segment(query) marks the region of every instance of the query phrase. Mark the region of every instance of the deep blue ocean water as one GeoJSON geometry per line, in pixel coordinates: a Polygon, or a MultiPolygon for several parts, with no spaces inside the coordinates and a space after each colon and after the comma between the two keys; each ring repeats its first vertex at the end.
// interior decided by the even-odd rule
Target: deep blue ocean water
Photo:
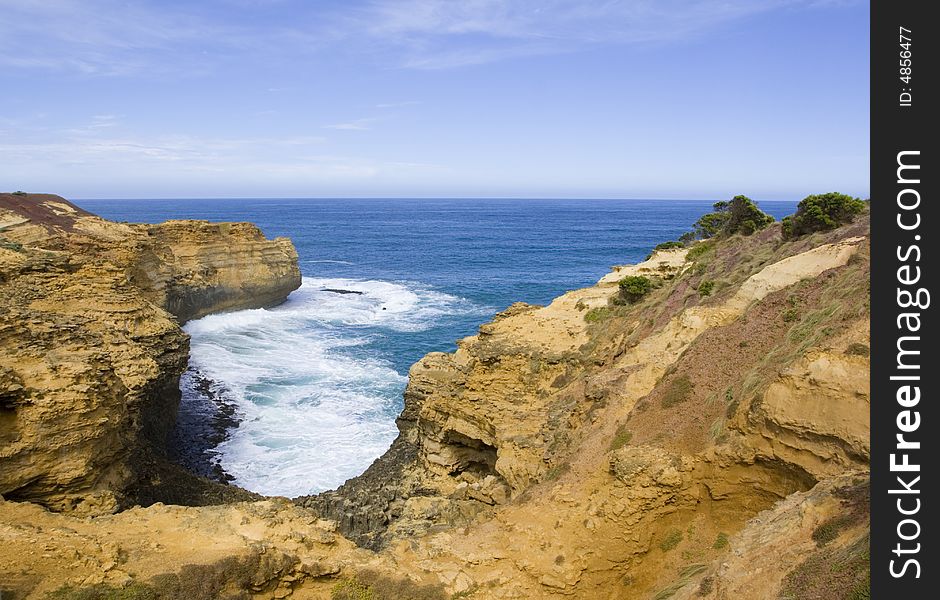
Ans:
{"type": "MultiPolygon", "coordinates": [[[[83,200],[76,204],[111,220],[157,223],[171,218],[255,222],[268,237],[288,236],[297,248],[305,283],[280,307],[209,316],[185,325],[192,337],[191,370],[183,379],[184,403],[201,401],[194,377],[198,373],[237,406],[241,424],[213,452],[214,459],[242,486],[261,493],[293,496],[331,489],[363,471],[394,439],[408,367],[429,351],[453,351],[455,339],[474,334],[479,325],[515,301],[544,304],[567,290],[594,284],[613,265],[642,261],[656,243],[677,238],[711,207],[711,201],[423,199],[189,199],[185,200],[83,200]],[[325,289],[351,290],[361,294],[339,294],[325,289]]],[[[778,219],[795,211],[796,202],[761,202],[760,207],[778,219]]]]}

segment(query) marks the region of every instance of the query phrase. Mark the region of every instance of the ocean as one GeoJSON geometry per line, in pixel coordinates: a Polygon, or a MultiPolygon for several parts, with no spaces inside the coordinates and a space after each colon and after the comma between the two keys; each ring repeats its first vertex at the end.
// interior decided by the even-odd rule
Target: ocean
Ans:
{"type": "MultiPolygon", "coordinates": [[[[593,284],[614,265],[642,261],[656,243],[677,238],[711,207],[711,201],[442,199],[159,199],[150,200],[78,200],[77,205],[112,220],[155,223],[170,219],[203,219],[213,221],[252,221],[269,237],[291,237],[299,254],[304,284],[278,307],[213,315],[185,324],[192,339],[190,367],[182,381],[181,434],[242,487],[267,495],[299,496],[334,488],[366,469],[393,441],[409,366],[430,351],[453,351],[457,339],[474,334],[478,326],[515,301],[544,304],[566,291],[593,284]],[[217,416],[219,402],[230,408],[235,425],[223,436],[213,437],[197,422],[217,416]]],[[[795,211],[797,202],[760,202],[761,208],[778,219],[795,211]]]]}

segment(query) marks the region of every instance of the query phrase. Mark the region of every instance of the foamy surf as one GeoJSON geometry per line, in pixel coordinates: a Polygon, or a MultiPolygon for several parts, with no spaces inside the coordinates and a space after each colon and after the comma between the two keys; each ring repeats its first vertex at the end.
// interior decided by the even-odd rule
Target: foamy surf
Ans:
{"type": "MultiPolygon", "coordinates": [[[[457,297],[410,284],[381,281],[307,278],[283,305],[270,309],[248,310],[210,316],[188,323],[184,328],[192,336],[190,367],[218,385],[214,389],[237,407],[238,427],[230,431],[228,438],[213,449],[213,460],[243,488],[269,495],[297,496],[334,488],[361,472],[388,448],[397,433],[394,420],[400,410],[405,378],[373,343],[387,336],[407,336],[426,330],[449,316],[489,312],[484,308],[457,297]]],[[[184,402],[200,402],[199,389],[184,389],[184,402]]],[[[193,378],[183,378],[183,386],[192,385],[193,378]]]]}

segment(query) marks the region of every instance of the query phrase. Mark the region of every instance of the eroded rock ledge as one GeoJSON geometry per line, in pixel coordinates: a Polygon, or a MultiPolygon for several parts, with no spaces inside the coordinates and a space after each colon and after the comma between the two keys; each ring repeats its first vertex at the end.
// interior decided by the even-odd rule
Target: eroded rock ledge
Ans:
{"type": "MultiPolygon", "coordinates": [[[[29,500],[56,510],[103,513],[131,503],[182,499],[196,483],[161,460],[165,440],[174,423],[179,399],[178,380],[188,361],[188,338],[179,325],[187,320],[218,311],[267,306],[282,302],[301,282],[295,249],[287,238],[267,240],[254,224],[173,221],[157,225],[115,223],[101,219],[54,195],[0,194],[0,495],[8,499],[29,500]]],[[[210,497],[237,492],[209,486],[200,489],[210,497]]]]}

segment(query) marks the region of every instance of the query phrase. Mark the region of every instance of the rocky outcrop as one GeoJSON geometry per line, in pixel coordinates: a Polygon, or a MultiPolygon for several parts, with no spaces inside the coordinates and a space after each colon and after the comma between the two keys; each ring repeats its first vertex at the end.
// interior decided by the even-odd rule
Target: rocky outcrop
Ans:
{"type": "Polygon", "coordinates": [[[0,194],[0,494],[7,498],[37,502],[54,509],[96,513],[109,512],[128,502],[155,500],[153,479],[173,479],[159,461],[166,437],[174,423],[179,397],[178,379],[188,360],[188,339],[179,323],[214,311],[265,306],[283,301],[300,283],[296,252],[288,239],[267,241],[255,225],[180,221],[156,225],[119,224],[96,217],[57,196],[0,194]]]}

